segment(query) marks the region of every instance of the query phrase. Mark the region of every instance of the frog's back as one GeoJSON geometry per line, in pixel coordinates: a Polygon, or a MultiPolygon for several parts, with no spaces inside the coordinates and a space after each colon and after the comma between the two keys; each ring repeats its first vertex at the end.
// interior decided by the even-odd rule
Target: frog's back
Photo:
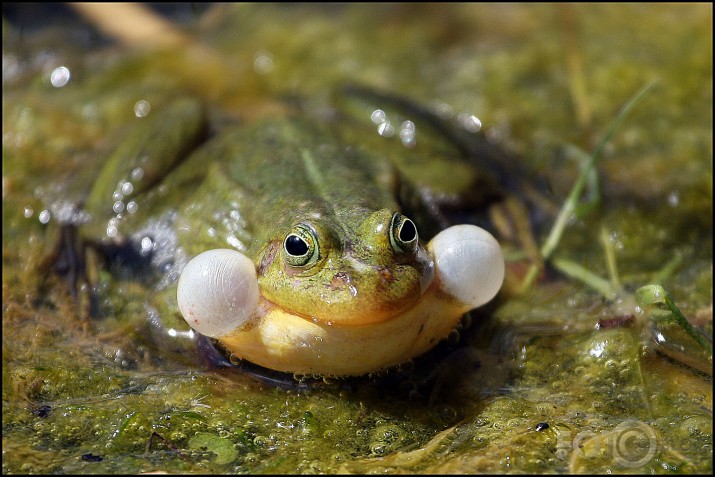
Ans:
{"type": "Polygon", "coordinates": [[[216,161],[221,173],[243,192],[244,203],[242,213],[257,236],[268,234],[277,228],[287,229],[300,217],[320,216],[324,220],[329,220],[341,228],[348,228],[370,213],[383,208],[398,210],[395,194],[396,177],[390,160],[355,146],[343,144],[330,130],[319,125],[291,118],[263,122],[246,127],[236,126],[224,131],[199,152],[202,160],[216,161]]]}

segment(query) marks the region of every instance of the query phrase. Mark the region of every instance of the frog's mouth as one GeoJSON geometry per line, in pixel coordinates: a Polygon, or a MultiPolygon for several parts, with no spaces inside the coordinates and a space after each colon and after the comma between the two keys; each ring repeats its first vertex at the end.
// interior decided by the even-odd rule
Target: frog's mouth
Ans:
{"type": "Polygon", "coordinates": [[[292,276],[286,273],[259,277],[258,282],[262,300],[266,307],[273,309],[278,308],[316,323],[345,326],[369,325],[391,320],[413,307],[423,296],[434,280],[434,261],[426,249],[420,246],[410,260],[388,266],[369,264],[350,253],[342,254],[339,259],[331,261],[330,267],[308,276],[292,276]]]}
{"type": "MultiPolygon", "coordinates": [[[[180,311],[189,325],[200,333],[213,338],[219,338],[246,328],[260,320],[261,316],[270,312],[271,304],[261,297],[255,267],[249,258],[235,250],[217,249],[205,252],[192,259],[186,266],[179,280],[177,296],[180,311]]],[[[407,303],[407,308],[425,301],[424,288],[431,283],[429,296],[448,296],[456,305],[455,309],[462,313],[482,305],[492,299],[500,289],[504,276],[504,261],[499,244],[487,231],[472,225],[457,225],[442,231],[430,241],[424,253],[429,254],[429,262],[434,264],[434,278],[419,284],[416,291],[417,299],[407,303]]],[[[408,311],[404,307],[389,311],[392,318],[379,321],[389,321],[404,314],[408,311]]],[[[345,289],[350,293],[349,285],[343,282],[345,289]]],[[[289,314],[295,314],[290,311],[274,305],[289,314]]],[[[370,326],[377,322],[369,322],[364,326],[370,326]]]]}

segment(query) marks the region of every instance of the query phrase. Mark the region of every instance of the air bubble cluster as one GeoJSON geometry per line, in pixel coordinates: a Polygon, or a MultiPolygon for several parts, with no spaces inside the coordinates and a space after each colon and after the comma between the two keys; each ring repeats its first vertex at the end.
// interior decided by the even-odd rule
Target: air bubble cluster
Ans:
{"type": "MultiPolygon", "coordinates": [[[[383,110],[378,109],[372,112],[371,117],[372,122],[378,125],[377,130],[380,135],[384,137],[394,137],[396,130],[383,110]]],[[[415,131],[416,131],[415,125],[411,120],[402,121],[398,135],[403,145],[408,148],[416,145],[415,131]]]]}

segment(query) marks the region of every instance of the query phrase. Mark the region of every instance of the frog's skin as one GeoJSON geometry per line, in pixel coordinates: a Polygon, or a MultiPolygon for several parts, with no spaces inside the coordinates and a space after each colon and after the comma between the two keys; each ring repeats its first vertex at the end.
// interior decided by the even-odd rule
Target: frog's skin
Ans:
{"type": "Polygon", "coordinates": [[[442,232],[425,247],[413,222],[401,214],[395,195],[396,176],[388,161],[358,148],[341,145],[325,131],[296,122],[268,123],[247,142],[241,132],[223,134],[205,147],[210,155],[229,158],[223,174],[233,180],[252,204],[245,208],[245,218],[255,231],[245,260],[237,251],[221,250],[200,255],[186,266],[178,283],[178,304],[185,319],[195,330],[214,338],[236,356],[272,369],[302,374],[359,375],[402,363],[430,349],[455,327],[463,313],[491,299],[502,284],[504,269],[499,245],[488,233],[474,226],[455,227],[442,232]],[[291,170],[291,175],[276,175],[275,170],[291,170]],[[253,146],[236,149],[236,143],[253,146]]]}
{"type": "MultiPolygon", "coordinates": [[[[463,313],[490,300],[498,291],[504,276],[503,260],[498,243],[485,231],[475,226],[459,225],[443,232],[407,260],[393,260],[392,265],[370,265],[381,258],[379,254],[365,259],[343,259],[322,266],[313,276],[301,277],[308,291],[293,302],[271,301],[266,298],[273,291],[269,275],[256,279],[253,262],[238,252],[224,249],[211,250],[196,257],[184,269],[178,285],[179,306],[188,323],[198,331],[218,339],[234,355],[273,369],[301,374],[360,375],[402,363],[430,349],[456,326],[463,313]],[[331,309],[330,292],[348,287],[352,302],[329,315],[327,320],[294,310],[314,304],[317,312],[331,309]],[[366,312],[360,309],[363,282],[367,289],[366,312]],[[390,285],[398,281],[397,291],[407,290],[394,299],[390,285]],[[375,321],[372,309],[383,319],[375,321]]],[[[287,272],[276,271],[279,277],[287,272]]]]}
{"type": "MultiPolygon", "coordinates": [[[[449,334],[464,313],[493,299],[503,282],[504,264],[499,245],[489,233],[473,225],[454,226],[441,232],[427,244],[420,236],[420,226],[405,215],[397,198],[400,178],[389,158],[359,145],[346,145],[333,130],[300,118],[280,118],[226,128],[200,147],[155,187],[135,197],[144,214],[126,214],[114,223],[119,233],[111,240],[139,243],[145,235],[170,233],[170,240],[154,240],[155,255],[172,255],[167,267],[182,273],[178,283],[178,306],[186,322],[196,331],[217,340],[228,353],[268,368],[298,374],[331,375],[360,375],[394,366],[424,353],[449,334]],[[165,201],[168,191],[185,191],[181,200],[161,214],[155,205],[165,201]],[[140,227],[141,223],[157,223],[157,219],[169,225],[140,227]]],[[[88,196],[87,207],[97,211],[116,187],[106,187],[106,179],[88,196]]],[[[134,166],[116,158],[107,166],[115,170],[101,174],[113,177],[127,177],[134,166]]],[[[191,134],[201,129],[189,121],[191,134]]]]}

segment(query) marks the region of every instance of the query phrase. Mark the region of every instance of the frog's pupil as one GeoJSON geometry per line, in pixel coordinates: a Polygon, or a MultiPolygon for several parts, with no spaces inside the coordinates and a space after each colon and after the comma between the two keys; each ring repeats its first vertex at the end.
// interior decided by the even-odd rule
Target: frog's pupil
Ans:
{"type": "Polygon", "coordinates": [[[301,238],[295,235],[291,235],[286,238],[285,244],[285,248],[287,252],[291,255],[296,256],[301,256],[305,255],[308,251],[308,246],[306,242],[301,238]]]}
{"type": "Polygon", "coordinates": [[[417,232],[414,223],[408,219],[403,224],[399,232],[399,239],[406,243],[411,241],[415,239],[417,235],[417,232]]]}

